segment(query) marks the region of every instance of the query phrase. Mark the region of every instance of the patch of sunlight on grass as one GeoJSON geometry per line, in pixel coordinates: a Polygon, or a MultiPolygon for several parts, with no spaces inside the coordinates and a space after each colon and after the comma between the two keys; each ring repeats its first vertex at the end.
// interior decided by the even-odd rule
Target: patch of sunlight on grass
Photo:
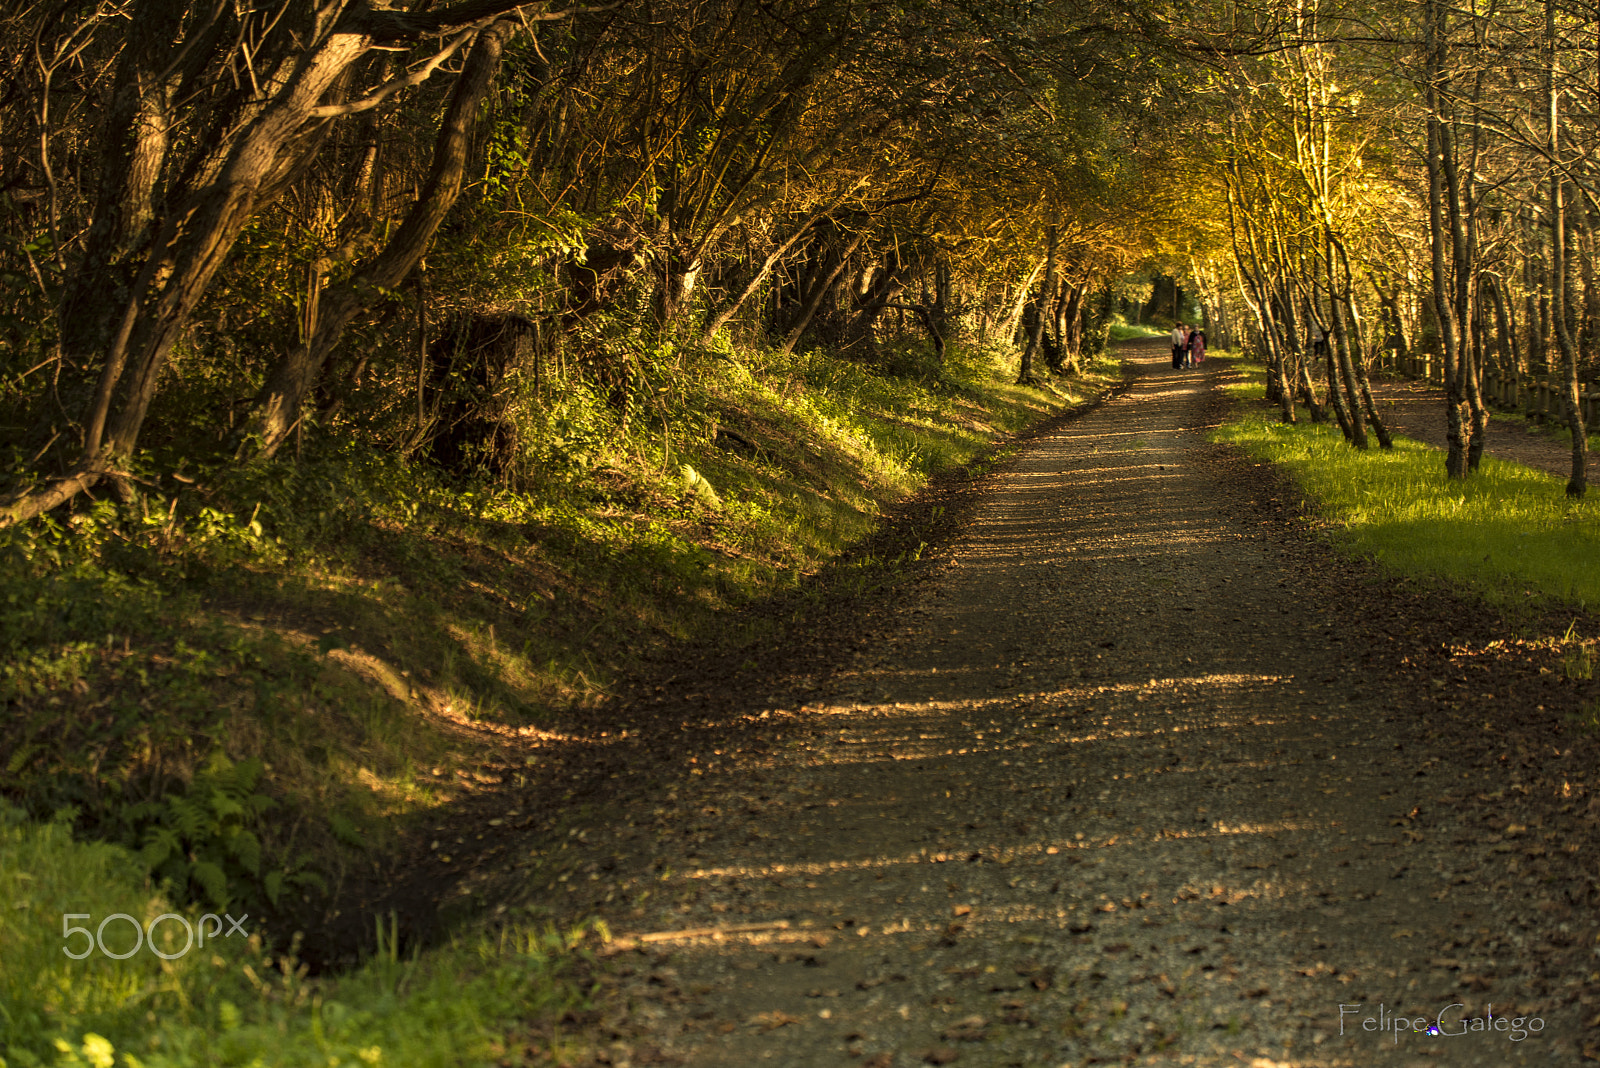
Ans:
{"type": "Polygon", "coordinates": [[[1108,329],[1108,340],[1114,342],[1168,336],[1171,332],[1171,328],[1152,325],[1131,324],[1123,322],[1113,322],[1108,329]]]}
{"type": "MultiPolygon", "coordinates": [[[[152,889],[136,854],[115,845],[77,840],[63,822],[29,823],[18,810],[0,801],[0,946],[6,959],[0,978],[0,1064],[67,1066],[126,1064],[155,1068],[263,1064],[280,1066],[373,1065],[440,1066],[501,1063],[510,1042],[528,1048],[530,1024],[553,1021],[586,1001],[571,970],[588,928],[561,933],[513,924],[493,933],[465,936],[424,954],[403,954],[379,925],[378,951],[367,962],[334,978],[310,978],[290,953],[275,956],[256,936],[256,921],[241,917],[243,937],[217,921],[218,936],[194,908],[185,908],[152,889]],[[150,943],[134,941],[133,924],[151,930],[150,943]],[[212,934],[198,946],[199,929],[212,934]],[[101,931],[106,916],[119,918],[101,931]]],[[[572,1054],[568,1044],[551,1037],[526,1051],[556,1060],[572,1054]]]]}
{"type": "MultiPolygon", "coordinates": [[[[1461,482],[1445,477],[1442,451],[1399,437],[1394,451],[1358,451],[1346,445],[1336,427],[1306,423],[1290,426],[1277,422],[1275,414],[1249,408],[1213,433],[1213,440],[1239,446],[1256,459],[1281,467],[1293,478],[1321,515],[1340,526],[1339,540],[1351,553],[1371,558],[1395,574],[1442,579],[1473,588],[1495,603],[1532,597],[1584,604],[1600,601],[1600,502],[1566,500],[1562,478],[1515,463],[1485,457],[1479,471],[1461,482]]],[[[1240,383],[1240,392],[1258,400],[1262,392],[1254,384],[1240,383]]]]}

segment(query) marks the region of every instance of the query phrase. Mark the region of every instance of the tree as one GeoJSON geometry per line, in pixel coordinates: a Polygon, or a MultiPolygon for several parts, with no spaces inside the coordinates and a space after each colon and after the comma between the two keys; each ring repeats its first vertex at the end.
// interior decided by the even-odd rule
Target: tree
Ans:
{"type": "MultiPolygon", "coordinates": [[[[127,11],[133,31],[115,62],[109,108],[110,133],[99,155],[96,202],[81,251],[70,265],[59,309],[61,357],[95,381],[78,399],[81,435],[76,457],[59,476],[19,487],[0,503],[0,526],[49,510],[106,477],[121,485],[168,357],[244,228],[307,171],[337,124],[387,104],[405,90],[420,85],[522,3],[513,0],[467,0],[426,12],[407,13],[359,3],[238,12],[225,6],[195,9],[182,0],[134,0],[127,11]],[[441,34],[445,44],[418,57],[406,70],[368,83],[362,77],[386,71],[388,63],[372,63],[374,53],[411,49],[441,34]]],[[[406,246],[368,264],[377,285],[414,260],[410,249],[426,245],[435,212],[423,208],[414,216],[406,246]]],[[[496,45],[479,50],[468,81],[492,74],[496,45]]],[[[277,434],[293,406],[286,390],[265,427],[277,434]]],[[[447,163],[429,193],[441,202],[453,198],[447,163]]],[[[549,21],[573,15],[535,5],[523,17],[549,21]]]]}

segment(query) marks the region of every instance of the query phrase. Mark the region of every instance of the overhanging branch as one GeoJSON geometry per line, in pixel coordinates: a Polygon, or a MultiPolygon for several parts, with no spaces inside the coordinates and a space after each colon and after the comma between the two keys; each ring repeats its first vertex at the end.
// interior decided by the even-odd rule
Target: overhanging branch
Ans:
{"type": "MultiPolygon", "coordinates": [[[[481,28],[492,20],[520,9],[539,6],[523,0],[465,0],[433,11],[411,12],[366,7],[351,14],[351,29],[371,36],[376,43],[412,41],[425,37],[481,28]]],[[[521,10],[521,17],[527,21],[557,21],[577,15],[607,11],[619,6],[623,0],[616,0],[609,4],[540,11],[521,10]]]]}
{"type": "Polygon", "coordinates": [[[465,43],[474,37],[480,27],[474,27],[466,32],[459,33],[447,46],[415,69],[388,81],[361,99],[345,103],[320,106],[312,110],[309,117],[314,120],[337,118],[370,110],[380,106],[400,91],[422,84],[445,62],[459,51],[465,43]]]}

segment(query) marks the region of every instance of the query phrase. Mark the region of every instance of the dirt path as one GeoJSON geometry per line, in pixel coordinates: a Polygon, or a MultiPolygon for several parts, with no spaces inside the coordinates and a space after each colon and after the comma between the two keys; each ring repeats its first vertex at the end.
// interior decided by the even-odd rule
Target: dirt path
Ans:
{"type": "Polygon", "coordinates": [[[1127,394],[1027,447],[1001,476],[942,570],[901,606],[894,635],[859,651],[856,662],[794,700],[778,693],[768,709],[801,713],[760,755],[708,750],[652,801],[619,803],[569,831],[572,850],[552,848],[525,892],[605,914],[618,941],[596,1019],[572,1021],[600,1039],[597,1064],[727,1066],[1090,1065],[1579,1064],[1583,1044],[1578,1003],[1600,977],[1540,970],[1544,944],[1588,946],[1591,923],[1518,865],[1561,849],[1553,834],[1510,821],[1468,827],[1449,801],[1495,784],[1447,735],[1424,747],[1412,682],[1384,672],[1383,635],[1348,633],[1334,608],[1308,604],[1308,569],[1249,500],[1260,484],[1204,437],[1221,404],[1211,387],[1222,369],[1172,373],[1155,347],[1135,354],[1142,376],[1127,394]],[[1442,1017],[1449,1037],[1395,1031],[1394,1018],[1442,1017]]]}
{"type": "MultiPolygon", "coordinates": [[[[1387,426],[1395,432],[1442,449],[1446,446],[1444,392],[1441,388],[1420,382],[1401,380],[1385,380],[1373,382],[1374,401],[1387,426]]],[[[1566,437],[1546,435],[1528,419],[1496,418],[1491,421],[1486,452],[1496,458],[1519,462],[1564,478],[1570,473],[1571,455],[1566,437]]]]}

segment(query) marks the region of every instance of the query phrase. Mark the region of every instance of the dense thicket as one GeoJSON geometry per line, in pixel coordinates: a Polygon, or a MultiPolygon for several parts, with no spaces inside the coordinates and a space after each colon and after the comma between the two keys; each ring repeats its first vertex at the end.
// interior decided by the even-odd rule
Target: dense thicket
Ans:
{"type": "Polygon", "coordinates": [[[1025,379],[1036,351],[1055,369],[1074,361],[1107,317],[1107,291],[1143,254],[1142,204],[1161,208],[1139,145],[1163,92],[1161,66],[1137,61],[1134,30],[1085,5],[674,0],[568,8],[485,0],[397,11],[357,2],[244,8],[160,0],[16,4],[3,32],[9,66],[0,165],[4,332],[0,418],[8,484],[0,524],[29,518],[105,481],[127,497],[141,479],[216,455],[247,463],[304,440],[345,438],[511,476],[526,459],[513,397],[546,396],[577,380],[604,392],[623,421],[662,345],[710,347],[727,335],[782,349],[823,344],[871,363],[896,334],[916,335],[940,359],[951,334],[1026,340],[1025,379]]]}
{"type": "Polygon", "coordinates": [[[1571,493],[1585,490],[1581,391],[1600,349],[1593,121],[1600,85],[1586,42],[1595,12],[1565,0],[1459,9],[1436,3],[1283,3],[1113,9],[1084,0],[1032,3],[686,0],[573,7],[476,0],[403,12],[350,1],[244,9],[164,0],[15,3],[5,24],[6,88],[0,139],[1,444],[8,460],[0,524],[30,518],[103,481],[127,497],[142,478],[211,456],[248,464],[307,441],[349,440],[514,479],[532,462],[525,417],[575,382],[603,396],[624,424],[667,353],[733,344],[825,347],[889,366],[899,338],[941,359],[952,336],[1018,345],[1020,380],[1069,364],[1094,343],[1117,283],[1138,267],[1177,277],[1214,327],[1247,326],[1285,418],[1332,415],[1355,446],[1388,439],[1365,378],[1375,356],[1428,353],[1444,368],[1452,476],[1475,467],[1488,429],[1484,379],[1557,372],[1575,443],[1571,493]]]}

